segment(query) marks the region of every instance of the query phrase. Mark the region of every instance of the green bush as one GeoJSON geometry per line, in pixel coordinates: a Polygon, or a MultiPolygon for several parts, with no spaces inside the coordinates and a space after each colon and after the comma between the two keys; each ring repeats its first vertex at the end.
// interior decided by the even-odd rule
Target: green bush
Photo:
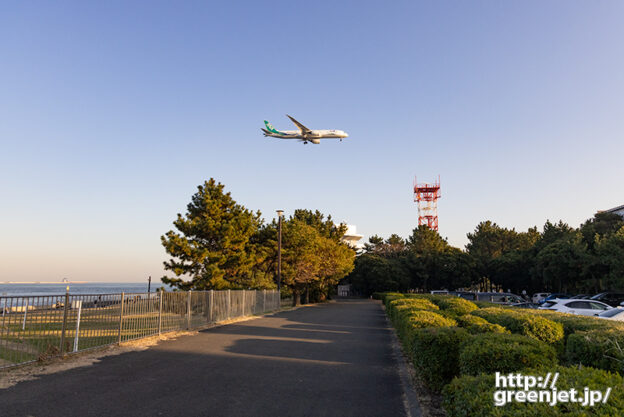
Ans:
{"type": "Polygon", "coordinates": [[[387,312],[388,315],[395,325],[397,320],[399,320],[403,317],[409,316],[413,311],[420,310],[438,310],[438,306],[425,299],[401,298],[393,300],[388,303],[387,312]]]}
{"type": "Polygon", "coordinates": [[[414,331],[425,328],[434,327],[451,327],[457,324],[454,320],[446,318],[434,312],[423,310],[414,310],[408,315],[401,317],[395,325],[399,336],[406,346],[406,350],[410,348],[414,331]]]}
{"type": "Polygon", "coordinates": [[[487,323],[483,324],[478,324],[467,326],[466,329],[469,333],[473,334],[492,333],[499,333],[510,334],[509,330],[497,324],[487,323]]]}
{"type": "Polygon", "coordinates": [[[457,323],[462,327],[466,328],[471,334],[492,333],[511,333],[501,325],[495,324],[490,323],[486,320],[480,317],[474,316],[470,314],[467,314],[462,316],[458,316],[456,319],[457,323]]]}
{"type": "Polygon", "coordinates": [[[488,324],[488,321],[483,318],[469,314],[464,315],[458,316],[456,320],[461,327],[467,327],[473,325],[481,325],[488,324]]]}
{"type": "MultiPolygon", "coordinates": [[[[554,417],[563,415],[573,417],[598,416],[609,416],[616,417],[621,416],[624,409],[624,379],[620,376],[606,371],[589,368],[580,369],[560,366],[547,370],[553,373],[558,372],[559,376],[556,386],[561,390],[576,388],[581,394],[586,386],[593,390],[600,390],[604,393],[608,387],[613,388],[606,404],[596,404],[592,407],[584,407],[579,403],[560,403],[553,407],[546,403],[522,403],[514,402],[498,407],[494,405],[495,376],[484,374],[477,376],[463,376],[455,379],[443,389],[443,404],[449,417],[490,417],[494,416],[505,417],[554,417]]],[[[546,370],[531,370],[522,371],[523,375],[545,376],[546,370]]]]}
{"type": "Polygon", "coordinates": [[[482,373],[491,373],[495,372],[508,373],[527,368],[535,368],[545,366],[552,366],[557,364],[557,356],[554,348],[545,343],[522,335],[498,333],[488,333],[474,336],[462,347],[459,359],[460,370],[461,374],[476,375],[482,373]]]}
{"type": "Polygon", "coordinates": [[[566,358],[570,364],[580,364],[606,370],[624,373],[624,333],[617,330],[612,329],[608,330],[596,330],[584,332],[578,332],[571,334],[568,338],[566,345],[566,358]]]}
{"type": "Polygon", "coordinates": [[[376,300],[381,300],[383,301],[385,297],[385,293],[375,292],[372,294],[372,298],[376,300]]]}
{"type": "Polygon", "coordinates": [[[389,303],[394,300],[396,299],[405,298],[402,294],[398,293],[384,293],[384,297],[383,299],[384,305],[388,308],[389,303]]]}
{"type": "Polygon", "coordinates": [[[562,345],[564,334],[562,325],[553,321],[540,316],[535,315],[529,312],[521,312],[516,310],[497,308],[487,308],[474,311],[470,314],[486,319],[488,322],[501,325],[509,330],[513,333],[520,334],[551,344],[557,344],[562,345]]]}
{"type": "Polygon", "coordinates": [[[493,303],[488,301],[473,301],[474,304],[477,305],[478,308],[485,308],[496,307],[500,307],[500,304],[493,303]]]}
{"type": "Polygon", "coordinates": [[[432,300],[441,309],[447,311],[451,311],[458,315],[464,315],[478,309],[477,305],[469,301],[459,297],[453,296],[448,296],[441,295],[433,297],[432,300]]]}
{"type": "Polygon", "coordinates": [[[618,322],[602,319],[595,317],[575,315],[546,310],[535,310],[533,313],[563,325],[565,337],[578,331],[602,330],[615,329],[620,329],[624,330],[623,324],[618,322]]]}
{"type": "Polygon", "coordinates": [[[412,362],[422,378],[429,388],[438,392],[456,376],[459,375],[459,360],[460,347],[464,341],[471,337],[465,329],[454,327],[440,327],[415,330],[411,336],[410,350],[412,362]]]}
{"type": "Polygon", "coordinates": [[[437,305],[426,299],[412,298],[402,298],[398,299],[395,299],[389,302],[389,308],[392,308],[396,306],[411,306],[422,309],[427,310],[438,310],[439,308],[437,305]]]}

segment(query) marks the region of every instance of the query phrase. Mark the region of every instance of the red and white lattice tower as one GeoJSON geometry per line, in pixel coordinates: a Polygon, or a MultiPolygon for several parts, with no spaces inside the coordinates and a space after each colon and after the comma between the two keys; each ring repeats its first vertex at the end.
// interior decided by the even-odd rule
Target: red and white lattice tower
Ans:
{"type": "Polygon", "coordinates": [[[433,230],[438,230],[438,224],[437,201],[441,196],[440,189],[440,177],[434,184],[423,183],[419,184],[415,177],[414,184],[414,200],[418,205],[418,214],[419,216],[418,225],[426,225],[433,230]]]}

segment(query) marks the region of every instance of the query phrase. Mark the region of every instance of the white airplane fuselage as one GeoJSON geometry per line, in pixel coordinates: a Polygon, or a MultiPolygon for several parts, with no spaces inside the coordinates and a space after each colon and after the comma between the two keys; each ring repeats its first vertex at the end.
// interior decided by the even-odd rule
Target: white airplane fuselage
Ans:
{"type": "Polygon", "coordinates": [[[274,128],[271,124],[266,121],[265,122],[267,129],[262,129],[265,137],[269,136],[284,139],[297,139],[306,143],[309,141],[315,144],[320,144],[320,139],[339,139],[341,140],[348,137],[347,133],[341,130],[316,130],[308,129],[292,118],[293,117],[287,116],[301,129],[296,131],[291,130],[281,131],[274,128]]]}

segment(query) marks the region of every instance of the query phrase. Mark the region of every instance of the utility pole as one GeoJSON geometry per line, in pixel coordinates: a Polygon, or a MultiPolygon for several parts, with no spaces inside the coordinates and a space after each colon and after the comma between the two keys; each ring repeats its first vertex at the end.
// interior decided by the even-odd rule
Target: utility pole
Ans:
{"type": "Polygon", "coordinates": [[[281,248],[282,226],[282,222],[283,210],[277,210],[278,218],[278,258],[277,277],[277,281],[278,297],[281,289],[281,248]]]}

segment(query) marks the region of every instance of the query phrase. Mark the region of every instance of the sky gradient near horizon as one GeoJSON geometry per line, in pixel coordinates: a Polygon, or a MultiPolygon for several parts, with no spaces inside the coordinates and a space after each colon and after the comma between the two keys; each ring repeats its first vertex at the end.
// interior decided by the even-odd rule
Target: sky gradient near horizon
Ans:
{"type": "Polygon", "coordinates": [[[197,186],[211,177],[223,183],[238,202],[272,220],[277,209],[311,208],[356,226],[363,236],[396,234],[406,237],[417,224],[417,208],[412,195],[413,179],[431,182],[441,175],[442,197],[439,201],[440,234],[459,248],[467,243],[466,235],[483,219],[520,230],[560,219],[576,227],[599,210],[624,204],[622,157],[624,153],[624,3],[619,1],[557,1],[509,2],[476,1],[318,2],[269,1],[265,2],[11,2],[0,5],[0,196],[0,281],[135,281],[163,275],[162,263],[167,257],[159,241],[179,212],[183,212],[197,186]],[[266,118],[278,129],[293,129],[286,112],[311,128],[346,130],[351,136],[342,142],[330,140],[314,145],[263,137],[260,130],[266,118]]]}

